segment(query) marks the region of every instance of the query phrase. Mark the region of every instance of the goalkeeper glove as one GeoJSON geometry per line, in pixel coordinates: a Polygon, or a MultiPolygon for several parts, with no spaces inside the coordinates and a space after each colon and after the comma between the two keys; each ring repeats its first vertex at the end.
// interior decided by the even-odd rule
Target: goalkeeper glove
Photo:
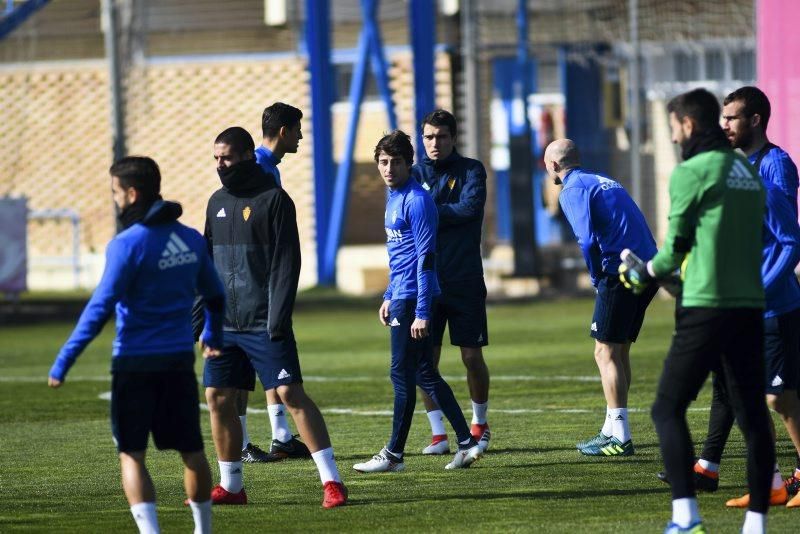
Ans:
{"type": "Polygon", "coordinates": [[[637,256],[629,249],[624,249],[620,255],[622,262],[618,269],[620,280],[626,288],[630,289],[635,294],[641,294],[649,285],[653,280],[647,269],[647,264],[637,256]]]}

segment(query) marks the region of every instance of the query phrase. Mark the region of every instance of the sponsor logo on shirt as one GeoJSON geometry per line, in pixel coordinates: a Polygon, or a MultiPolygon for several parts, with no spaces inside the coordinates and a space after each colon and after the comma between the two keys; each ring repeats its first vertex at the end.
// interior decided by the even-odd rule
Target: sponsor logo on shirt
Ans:
{"type": "Polygon", "coordinates": [[[617,182],[608,178],[596,175],[601,189],[605,191],[607,190],[619,188],[622,189],[622,185],[617,182]]]}
{"type": "Polygon", "coordinates": [[[740,160],[736,160],[733,165],[729,174],[726,180],[726,185],[731,189],[751,191],[756,191],[760,189],[761,185],[759,180],[755,178],[750,170],[740,160]]]}
{"type": "Polygon", "coordinates": [[[174,267],[198,262],[197,254],[191,250],[179,236],[173,232],[170,235],[166,245],[161,255],[162,256],[158,263],[160,270],[165,270],[174,267]]]}
{"type": "Polygon", "coordinates": [[[218,218],[222,218],[226,217],[226,213],[224,207],[217,212],[216,217],[218,218]]]}
{"type": "Polygon", "coordinates": [[[403,235],[401,230],[397,229],[385,228],[386,233],[388,242],[403,242],[403,235]]]}

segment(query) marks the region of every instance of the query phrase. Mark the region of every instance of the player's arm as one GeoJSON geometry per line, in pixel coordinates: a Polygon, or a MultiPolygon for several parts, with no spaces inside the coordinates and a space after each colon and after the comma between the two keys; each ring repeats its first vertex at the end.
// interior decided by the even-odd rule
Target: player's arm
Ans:
{"type": "MultiPolygon", "coordinates": [[[[486,173],[482,164],[478,163],[467,171],[458,201],[454,203],[446,203],[437,205],[439,224],[443,227],[462,224],[480,217],[483,212],[486,199],[486,173]]],[[[447,189],[447,184],[442,184],[442,189],[447,189]]]]}
{"type": "MultiPolygon", "coordinates": [[[[193,305],[192,314],[192,324],[193,334],[195,341],[200,341],[205,324],[206,314],[206,309],[202,295],[198,295],[193,305]]],[[[212,235],[211,220],[208,214],[210,207],[210,203],[207,208],[207,212],[203,235],[208,253],[208,257],[213,259],[213,246],[212,235]]],[[[212,261],[213,268],[213,260],[212,261]]]]}
{"type": "Polygon", "coordinates": [[[765,218],[765,225],[768,231],[772,233],[781,248],[778,259],[770,265],[762,264],[762,278],[765,291],[769,291],[776,283],[792,273],[795,267],[800,261],[800,229],[791,206],[781,191],[777,188],[767,187],[767,208],[765,218]]]}
{"type": "Polygon", "coordinates": [[[269,209],[270,219],[263,222],[268,226],[263,230],[271,232],[274,252],[270,266],[268,305],[268,331],[272,340],[280,339],[290,332],[292,324],[292,316],[299,280],[301,261],[300,247],[294,202],[282,189],[275,197],[269,209]]]}
{"type": "Polygon", "coordinates": [[[602,268],[602,260],[599,247],[594,237],[590,206],[589,192],[583,188],[573,187],[563,190],[559,198],[559,202],[575,236],[589,271],[590,277],[593,285],[597,285],[602,268]]]}
{"type": "Polygon", "coordinates": [[[699,192],[701,181],[691,170],[680,166],[673,171],[669,186],[670,206],[668,232],[663,246],[648,264],[648,273],[654,278],[664,278],[669,276],[680,267],[682,262],[693,246],[698,209],[699,192]]]}
{"type": "Polygon", "coordinates": [[[225,307],[225,295],[224,288],[210,256],[206,254],[200,254],[200,270],[198,274],[197,289],[200,296],[200,300],[203,304],[203,327],[198,339],[202,342],[204,357],[214,357],[219,355],[219,351],[222,347],[222,330],[225,307]]]}
{"type": "Polygon", "coordinates": [[[411,327],[412,337],[416,339],[427,336],[429,332],[429,322],[431,318],[431,313],[433,293],[436,282],[436,264],[435,259],[437,224],[437,214],[434,203],[427,197],[416,197],[408,203],[407,219],[410,225],[417,258],[417,304],[415,312],[416,318],[411,327]]]}
{"type": "Polygon", "coordinates": [[[100,282],[83,311],[77,324],[71,335],[59,352],[49,372],[48,383],[51,387],[59,387],[64,380],[70,368],[89,343],[98,335],[102,328],[113,312],[115,304],[122,298],[132,281],[135,269],[132,261],[133,251],[116,239],[110,242],[106,250],[106,265],[100,282]]]}

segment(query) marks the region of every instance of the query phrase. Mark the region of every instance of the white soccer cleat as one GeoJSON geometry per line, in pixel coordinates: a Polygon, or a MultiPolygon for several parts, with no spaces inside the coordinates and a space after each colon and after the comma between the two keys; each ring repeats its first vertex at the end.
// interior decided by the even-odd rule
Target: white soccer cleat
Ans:
{"type": "Polygon", "coordinates": [[[452,461],[445,466],[445,469],[449,470],[453,469],[466,468],[470,467],[472,464],[483,456],[483,452],[482,452],[479,444],[477,444],[468,449],[459,449],[456,453],[452,461]]]}
{"type": "Polygon", "coordinates": [[[449,442],[445,435],[443,439],[438,436],[434,436],[432,442],[422,450],[422,455],[438,455],[449,454],[450,452],[449,442]]]}
{"type": "Polygon", "coordinates": [[[385,472],[398,472],[404,470],[404,464],[402,460],[398,461],[396,457],[392,455],[384,448],[369,461],[355,464],[353,468],[357,471],[364,473],[385,472]]]}
{"type": "Polygon", "coordinates": [[[487,423],[481,424],[473,423],[471,426],[471,434],[478,443],[481,448],[481,452],[485,452],[488,448],[491,437],[491,433],[489,427],[487,423]]]}

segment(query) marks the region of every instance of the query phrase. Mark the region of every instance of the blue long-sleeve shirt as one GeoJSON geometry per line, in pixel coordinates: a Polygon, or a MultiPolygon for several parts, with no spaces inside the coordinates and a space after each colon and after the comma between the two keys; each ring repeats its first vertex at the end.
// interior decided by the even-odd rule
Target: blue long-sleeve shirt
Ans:
{"type": "Polygon", "coordinates": [[[389,284],[384,295],[384,300],[408,299],[417,299],[415,314],[418,319],[431,319],[431,300],[440,294],[435,265],[437,228],[438,220],[436,208],[433,201],[424,189],[413,178],[409,178],[405,184],[397,189],[390,189],[385,212],[385,226],[389,259],[389,284]]]}
{"type": "Polygon", "coordinates": [[[766,188],[766,213],[764,223],[764,246],[762,258],[762,279],[766,296],[765,317],[773,317],[787,313],[800,307],[800,285],[794,273],[794,268],[800,261],[800,227],[797,222],[796,213],[788,201],[783,190],[773,183],[762,178],[766,188]]]}
{"type": "Polygon", "coordinates": [[[459,283],[484,277],[480,246],[486,196],[486,170],[480,161],[464,157],[454,150],[448,157],[441,160],[432,160],[426,156],[421,163],[413,166],[411,176],[429,192],[435,203],[439,218],[437,241],[437,267],[439,280],[446,291],[448,284],[459,283]]]}
{"type": "Polygon", "coordinates": [[[798,212],[798,187],[800,184],[798,177],[798,170],[788,153],[779,147],[774,145],[768,145],[761,150],[751,154],[748,158],[751,164],[755,165],[763,150],[767,150],[761,159],[757,170],[764,180],[776,185],[783,193],[787,199],[796,217],[798,212]]]}
{"type": "Polygon", "coordinates": [[[116,311],[116,335],[112,350],[112,370],[121,365],[143,371],[157,371],[163,367],[165,358],[178,354],[190,354],[193,362],[192,306],[197,292],[204,297],[206,304],[205,326],[201,338],[207,346],[221,347],[222,323],[224,308],[224,289],[215,269],[203,237],[196,231],[177,222],[181,207],[171,202],[158,201],[140,223],[136,223],[112,239],[106,250],[106,266],[100,282],[82,313],[77,325],[58,355],[49,373],[52,378],[62,380],[83,350],[99,333],[112,312],[116,311]]]}
{"type": "Polygon", "coordinates": [[[254,152],[256,161],[264,171],[273,175],[278,186],[281,187],[281,178],[278,166],[281,160],[275,157],[272,151],[263,145],[259,145],[254,152]]]}
{"type": "Polygon", "coordinates": [[[602,276],[607,275],[615,276],[620,262],[619,256],[623,249],[628,248],[643,260],[648,261],[657,251],[655,241],[643,215],[638,207],[622,186],[617,182],[605,176],[587,172],[578,167],[569,171],[563,180],[563,188],[558,199],[563,211],[572,228],[587,264],[593,285],[597,286],[602,276]]]}

